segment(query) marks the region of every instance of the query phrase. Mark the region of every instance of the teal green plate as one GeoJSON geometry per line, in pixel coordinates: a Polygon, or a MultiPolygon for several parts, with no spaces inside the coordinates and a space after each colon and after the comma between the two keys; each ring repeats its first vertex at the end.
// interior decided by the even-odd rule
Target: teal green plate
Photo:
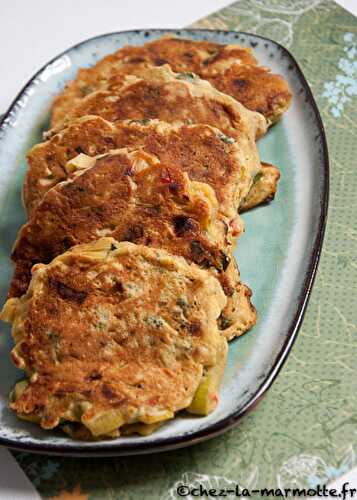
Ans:
{"type": "MultiPolygon", "coordinates": [[[[268,66],[287,79],[293,93],[293,104],[283,118],[259,143],[262,160],[279,166],[282,173],[278,193],[273,203],[245,214],[246,230],[236,253],[244,281],[252,288],[254,303],[258,311],[258,323],[249,333],[231,343],[228,363],[222,387],[219,408],[205,419],[181,414],[149,437],[125,437],[110,441],[85,443],[74,441],[58,432],[47,432],[30,423],[18,420],[7,408],[8,393],[22,374],[13,367],[10,361],[12,342],[8,325],[1,324],[0,348],[2,361],[0,371],[0,444],[13,448],[37,452],[84,456],[95,455],[117,455],[146,453],[189,445],[217,435],[237,424],[240,418],[257,403],[272,383],[288,354],[300,326],[313,282],[321,249],[326,218],[328,198],[328,155],[324,132],[319,113],[308,85],[296,62],[287,50],[273,41],[252,34],[203,30],[176,30],[175,34],[196,40],[210,40],[253,47],[260,64],[268,66]]],[[[1,167],[0,188],[0,302],[4,303],[12,271],[9,255],[18,230],[25,218],[21,202],[21,187],[26,166],[25,153],[35,143],[40,141],[42,132],[47,128],[51,101],[69,79],[73,78],[79,68],[93,65],[96,61],[126,44],[140,44],[163,35],[167,30],[140,30],[103,35],[86,41],[68,50],[51,61],[34,76],[20,93],[1,122],[0,129],[0,163],[1,167]]]]}

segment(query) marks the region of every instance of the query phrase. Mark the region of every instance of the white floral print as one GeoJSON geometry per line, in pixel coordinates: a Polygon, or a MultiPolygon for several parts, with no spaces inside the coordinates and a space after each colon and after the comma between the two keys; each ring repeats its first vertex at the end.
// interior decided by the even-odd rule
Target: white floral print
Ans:
{"type": "Polygon", "coordinates": [[[338,67],[341,72],[336,75],[335,80],[324,83],[324,91],[322,96],[328,99],[329,103],[331,104],[330,111],[335,118],[340,118],[343,112],[345,105],[350,102],[352,97],[357,95],[357,41],[353,33],[348,32],[344,35],[343,39],[345,43],[344,51],[345,55],[338,61],[338,67]]]}

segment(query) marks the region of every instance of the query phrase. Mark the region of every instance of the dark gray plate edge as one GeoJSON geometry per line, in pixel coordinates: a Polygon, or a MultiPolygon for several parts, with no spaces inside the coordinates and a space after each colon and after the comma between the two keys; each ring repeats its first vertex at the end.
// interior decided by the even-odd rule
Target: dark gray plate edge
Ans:
{"type": "Polygon", "coordinates": [[[7,120],[15,110],[19,100],[33,84],[39,75],[50,65],[71,51],[89,42],[110,36],[131,33],[163,34],[168,33],[177,34],[214,33],[233,36],[238,39],[241,35],[257,39],[274,44],[292,63],[295,68],[298,78],[307,95],[307,100],[314,111],[322,149],[320,168],[322,167],[320,209],[318,229],[314,239],[308,267],[303,284],[300,291],[296,312],[289,324],[285,341],[276,356],[273,366],[255,393],[246,404],[227,417],[198,431],[180,436],[168,438],[159,438],[153,443],[140,443],[114,444],[110,446],[85,448],[79,445],[72,445],[35,444],[20,442],[11,439],[0,437],[0,445],[16,450],[53,455],[60,455],[84,457],[93,456],[125,456],[167,451],[193,445],[205,440],[213,438],[237,425],[240,419],[257,405],[275,380],[288,356],[295,341],[302,322],[311,293],[321,253],[327,219],[329,195],[329,158],[325,131],[319,111],[311,90],[296,60],[286,48],[271,39],[251,33],[210,29],[143,29],[108,33],[96,36],[83,41],[67,49],[46,63],[25,85],[15,98],[7,111],[0,121],[0,133],[5,129],[7,120]]]}

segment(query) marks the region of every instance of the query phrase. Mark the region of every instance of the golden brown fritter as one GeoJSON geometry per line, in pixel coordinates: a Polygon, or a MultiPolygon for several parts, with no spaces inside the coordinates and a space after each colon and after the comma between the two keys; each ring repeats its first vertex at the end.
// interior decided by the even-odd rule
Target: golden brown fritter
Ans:
{"type": "MultiPolygon", "coordinates": [[[[47,265],[38,264],[35,268],[30,287],[24,297],[8,300],[0,318],[13,323],[13,334],[16,344],[11,355],[16,366],[26,372],[28,379],[16,386],[10,407],[22,418],[39,423],[44,429],[51,429],[59,425],[75,423],[89,430],[89,434],[98,438],[119,436],[121,427],[137,423],[154,424],[171,418],[179,411],[191,405],[202,378],[217,365],[221,374],[227,351],[226,341],[218,332],[217,319],[225,303],[225,296],[217,280],[202,269],[164,251],[130,243],[118,243],[112,238],[103,238],[91,244],[76,246],[47,265]]],[[[216,393],[208,395],[212,398],[206,408],[213,409],[217,401],[216,393]]]]}
{"type": "Polygon", "coordinates": [[[30,281],[30,272],[33,265],[38,262],[48,263],[55,257],[74,245],[91,241],[103,236],[111,236],[120,241],[129,241],[165,249],[175,254],[180,255],[206,268],[212,267],[222,272],[227,266],[230,258],[227,252],[226,235],[227,222],[216,217],[218,204],[213,190],[206,184],[190,181],[186,173],[174,166],[166,163],[141,149],[130,151],[123,149],[93,158],[81,154],[67,164],[66,168],[75,171],[70,180],[58,184],[47,192],[37,207],[28,223],[21,228],[12,253],[12,258],[16,265],[15,273],[10,290],[10,297],[24,294],[30,281]]]}
{"type": "Polygon", "coordinates": [[[195,41],[172,37],[164,37],[139,47],[127,46],[102,59],[92,68],[79,70],[76,79],[68,83],[63,92],[55,99],[52,111],[52,126],[58,125],[83,97],[100,88],[112,77],[119,74],[135,74],[143,68],[150,66],[161,66],[168,63],[174,71],[183,73],[192,72],[204,79],[208,80],[219,89],[230,95],[253,111],[262,112],[270,124],[278,120],[283,112],[288,108],[291,100],[291,93],[287,83],[281,76],[272,74],[268,68],[259,66],[251,50],[237,45],[222,45],[217,43],[202,41],[195,41]]]}
{"type": "Polygon", "coordinates": [[[270,164],[262,162],[262,167],[260,171],[257,175],[249,192],[245,199],[240,203],[240,212],[244,212],[264,203],[270,202],[274,199],[277,188],[277,185],[280,178],[280,172],[278,168],[270,164]]]}
{"type": "Polygon", "coordinates": [[[259,113],[250,111],[233,98],[216,90],[208,81],[202,80],[193,74],[181,74],[173,72],[168,65],[158,67],[145,68],[137,71],[135,75],[118,75],[103,83],[99,89],[83,98],[67,112],[63,120],[56,122],[55,131],[67,126],[70,121],[81,116],[90,115],[97,115],[110,121],[133,119],[137,120],[148,119],[158,119],[171,123],[183,123],[187,124],[202,123],[213,126],[221,130],[225,135],[238,139],[242,136],[247,138],[254,143],[255,139],[265,133],[267,125],[265,118],[259,113]]]}
{"type": "Polygon", "coordinates": [[[213,188],[216,194],[221,212],[233,220],[236,215],[241,199],[245,198],[256,174],[260,171],[260,165],[254,141],[253,146],[247,137],[240,137],[235,140],[227,138],[218,130],[206,125],[175,125],[155,120],[115,122],[111,123],[97,116],[86,116],[76,120],[49,140],[33,147],[28,154],[28,162],[29,166],[24,185],[24,202],[30,217],[32,212],[47,190],[67,178],[66,162],[80,153],[93,156],[118,148],[127,147],[133,148],[144,147],[146,151],[157,156],[164,163],[173,164],[187,172],[191,180],[205,182],[213,188]]]}

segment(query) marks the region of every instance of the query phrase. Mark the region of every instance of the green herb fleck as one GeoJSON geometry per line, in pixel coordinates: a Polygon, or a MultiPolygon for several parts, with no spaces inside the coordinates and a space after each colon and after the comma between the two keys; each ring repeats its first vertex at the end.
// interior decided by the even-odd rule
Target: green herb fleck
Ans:
{"type": "Polygon", "coordinates": [[[136,119],[136,120],[134,119],[129,121],[129,125],[132,124],[136,123],[142,125],[148,125],[151,121],[150,119],[146,118],[144,119],[136,119]]]}
{"type": "Polygon", "coordinates": [[[222,314],[221,315],[218,320],[219,327],[222,331],[230,326],[231,326],[232,322],[222,314]]]}
{"type": "Polygon", "coordinates": [[[186,298],[184,297],[179,297],[176,302],[176,303],[178,306],[183,308],[188,306],[188,302],[186,298]]]}
{"type": "Polygon", "coordinates": [[[155,327],[155,328],[159,328],[163,326],[164,324],[163,320],[159,317],[155,316],[148,316],[145,320],[149,325],[155,327]]]}
{"type": "Polygon", "coordinates": [[[261,172],[259,172],[254,178],[253,180],[253,184],[255,184],[263,177],[263,173],[261,172]]]}
{"type": "Polygon", "coordinates": [[[189,72],[185,73],[181,73],[177,74],[176,78],[179,80],[185,80],[189,81],[194,79],[198,77],[194,74],[195,73],[189,72]]]}
{"type": "Polygon", "coordinates": [[[233,144],[235,143],[235,139],[231,137],[224,135],[226,134],[220,133],[219,132],[219,137],[224,143],[229,144],[233,144]]]}
{"type": "Polygon", "coordinates": [[[94,90],[89,86],[84,85],[84,86],[81,87],[80,90],[82,94],[82,97],[84,97],[91,93],[94,90]]]}

